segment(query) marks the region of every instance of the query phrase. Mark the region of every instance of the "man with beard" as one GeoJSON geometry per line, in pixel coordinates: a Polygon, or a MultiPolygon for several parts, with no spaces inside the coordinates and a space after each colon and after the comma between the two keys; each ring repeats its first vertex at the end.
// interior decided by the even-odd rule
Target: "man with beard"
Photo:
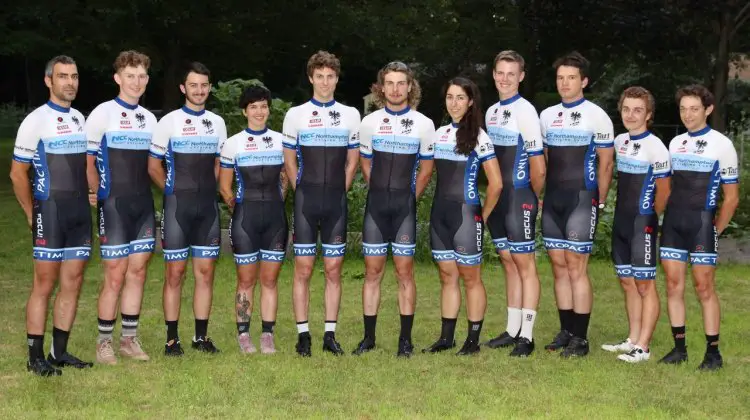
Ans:
{"type": "Polygon", "coordinates": [[[397,356],[410,357],[413,352],[411,333],[416,301],[416,289],[413,270],[413,257],[416,245],[416,201],[430,181],[433,165],[432,159],[435,130],[433,122],[413,108],[418,104],[421,94],[418,84],[408,66],[401,62],[391,62],[378,72],[376,84],[372,90],[377,102],[385,107],[370,114],[364,118],[360,127],[360,159],[363,175],[369,187],[363,227],[363,250],[366,270],[363,288],[364,338],[354,351],[355,356],[371,350],[375,347],[375,329],[380,297],[380,284],[383,278],[388,249],[390,243],[399,288],[398,297],[401,324],[397,356]]]}
{"type": "Polygon", "coordinates": [[[61,376],[60,367],[88,368],[92,366],[67,352],[68,337],[75,318],[84,269],[89,258],[91,246],[91,217],[87,201],[86,168],[86,140],[83,130],[84,116],[70,106],[77,93],[79,82],[77,67],[73,59],[67,56],[57,56],[47,63],[44,80],[51,93],[48,102],[30,113],[20,125],[16,139],[10,175],[16,197],[33,232],[33,283],[26,309],[26,324],[29,359],[26,369],[40,376],[61,376]],[[43,342],[49,301],[58,279],[60,283],[53,310],[53,340],[48,359],[44,359],[43,342]],[[29,170],[32,163],[34,167],[33,194],[29,176],[29,170]]]}
{"type": "Polygon", "coordinates": [[[216,197],[218,170],[218,155],[227,136],[224,119],[204,108],[211,89],[210,73],[207,67],[195,61],[188,67],[179,90],[185,95],[185,103],[181,108],[166,115],[157,124],[150,147],[149,172],[152,179],[164,192],[164,203],[161,227],[162,242],[166,267],[163,291],[163,304],[167,333],[165,356],[179,356],[183,354],[178,334],[178,322],[180,310],[181,290],[189,255],[191,255],[195,282],[193,309],[195,320],[195,332],[191,347],[203,352],[214,353],[219,352],[207,334],[208,319],[211,309],[215,259],[219,256],[220,240],[219,215],[216,197]],[[166,160],[166,172],[163,164],[166,160]]]}

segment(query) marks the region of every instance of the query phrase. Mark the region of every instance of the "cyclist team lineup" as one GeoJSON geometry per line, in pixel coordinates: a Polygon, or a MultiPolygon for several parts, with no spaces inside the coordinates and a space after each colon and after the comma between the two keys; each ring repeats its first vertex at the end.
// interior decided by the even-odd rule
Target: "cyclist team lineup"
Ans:
{"type": "Polygon", "coordinates": [[[422,94],[412,69],[405,62],[389,62],[378,72],[371,92],[379,109],[361,118],[359,111],[333,99],[342,64],[334,54],[318,50],[306,63],[313,98],[287,111],[280,133],[267,127],[272,96],[264,86],[250,86],[243,91],[237,104],[247,119],[247,129],[228,134],[223,118],[205,108],[211,91],[210,70],[196,61],[186,68],[179,87],[185,98],[184,106],[158,119],[138,103],[149,81],[150,57],[133,50],[120,52],[114,63],[114,79],[120,90],[117,97],[98,106],[86,117],[71,106],[80,85],[76,62],[64,54],[48,61],[44,78],[50,101],[31,112],[18,128],[10,174],[14,192],[31,228],[34,266],[33,283],[26,308],[28,371],[40,376],[60,376],[64,367],[83,369],[94,366],[67,351],[92,242],[92,228],[97,228],[103,275],[97,306],[96,364],[115,365],[121,358],[149,361],[138,334],[145,279],[157,235],[152,183],[163,191],[161,238],[165,268],[162,296],[166,333],[165,356],[184,355],[178,329],[183,284],[190,259],[195,281],[193,350],[208,353],[220,352],[208,334],[215,269],[221,242],[217,193],[231,211],[229,235],[236,268],[235,312],[238,350],[244,354],[277,352],[274,334],[278,304],[277,284],[291,231],[294,253],[292,305],[298,335],[295,352],[310,357],[313,347],[308,317],[310,282],[318,253],[323,259],[325,316],[322,350],[338,356],[346,353],[336,338],[347,233],[347,193],[359,169],[368,187],[362,234],[365,271],[362,289],[363,337],[351,353],[360,356],[376,348],[376,330],[382,281],[390,248],[397,283],[400,326],[396,355],[405,359],[417,353],[412,338],[417,291],[413,263],[417,233],[417,203],[437,173],[429,223],[430,245],[440,281],[441,333],[422,353],[439,353],[457,348],[455,334],[464,286],[468,334],[456,355],[475,355],[482,348],[509,348],[511,357],[528,357],[538,344],[533,332],[540,298],[540,283],[536,265],[535,222],[541,211],[542,237],[551,263],[560,330],[543,348],[564,358],[586,357],[594,291],[587,273],[598,221],[615,173],[618,178],[612,235],[612,262],[625,295],[628,333],[621,342],[600,345],[626,363],[641,363],[651,359],[650,343],[662,308],[655,284],[658,260],[666,277],[667,311],[675,346],[658,361],[667,364],[687,363],[684,295],[689,267],[701,307],[706,348],[699,370],[715,370],[724,366],[719,347],[720,307],[714,284],[719,238],[739,205],[738,160],[732,141],[706,124],[715,100],[706,86],[691,85],[678,88],[675,97],[685,132],[665,143],[648,130],[655,116],[655,98],[645,87],[633,86],[623,90],[617,106],[626,132],[615,136],[612,121],[603,109],[583,97],[589,78],[589,61],[575,51],[554,62],[560,103],[538,112],[519,92],[526,61],[510,49],[495,56],[492,75],[500,99],[484,113],[477,84],[462,76],[448,81],[442,93],[450,123],[441,127],[416,110],[422,94]],[[488,229],[504,272],[508,321],[504,331],[485,342],[480,339],[488,299],[481,273],[484,229],[488,229]],[[257,347],[249,332],[258,282],[261,331],[257,347]],[[45,356],[44,339],[48,303],[59,284],[54,300],[52,342],[45,356]],[[288,223],[284,201],[294,196],[293,222],[288,223]],[[121,330],[116,352],[114,334],[119,309],[121,330]],[[480,200],[480,170],[487,180],[480,200]],[[97,219],[93,226],[90,207],[96,208],[97,219]]]}

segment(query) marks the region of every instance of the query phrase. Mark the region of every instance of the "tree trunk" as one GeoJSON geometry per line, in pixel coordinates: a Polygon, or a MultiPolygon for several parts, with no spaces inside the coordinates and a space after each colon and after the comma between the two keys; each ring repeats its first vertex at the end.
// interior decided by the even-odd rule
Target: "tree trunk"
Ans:
{"type": "Polygon", "coordinates": [[[732,8],[728,6],[736,2],[730,1],[726,6],[721,8],[719,20],[719,34],[717,54],[714,66],[713,88],[713,92],[715,100],[715,106],[711,118],[711,124],[714,129],[721,132],[725,132],[727,127],[726,118],[726,99],[728,79],[731,35],[734,29],[734,17],[731,12],[732,8]]]}

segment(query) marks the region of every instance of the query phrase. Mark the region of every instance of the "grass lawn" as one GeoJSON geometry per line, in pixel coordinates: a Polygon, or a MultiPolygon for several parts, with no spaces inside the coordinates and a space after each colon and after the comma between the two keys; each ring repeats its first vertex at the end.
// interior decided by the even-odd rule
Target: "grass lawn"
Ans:
{"type": "MultiPolygon", "coordinates": [[[[85,372],[66,370],[61,378],[41,379],[26,373],[24,309],[31,283],[32,267],[29,232],[6,178],[11,149],[5,140],[0,147],[0,233],[0,375],[0,418],[165,418],[313,417],[373,418],[473,418],[544,417],[567,418],[716,418],[747,418],[750,414],[750,356],[743,344],[750,342],[750,267],[721,265],[717,281],[723,309],[722,344],[725,367],[720,373],[696,372],[705,348],[699,307],[692,291],[688,290],[688,344],[691,362],[681,367],[661,366],[654,361],[631,367],[598,348],[605,341],[619,340],[627,334],[622,295],[609,261],[593,262],[589,270],[595,289],[595,306],[590,328],[591,354],[584,360],[561,360],[557,354],[547,354],[541,348],[558,330],[550,266],[541,259],[542,301],[535,330],[538,351],[527,360],[510,359],[504,351],[483,350],[477,357],[459,358],[451,354],[417,355],[408,361],[395,359],[398,319],[395,280],[390,268],[383,285],[381,312],[378,323],[378,350],[361,357],[324,355],[320,348],[323,329],[323,275],[318,269],[313,279],[310,316],[314,357],[302,360],[293,353],[296,336],[291,304],[291,265],[287,263],[280,277],[280,300],[276,339],[280,352],[272,356],[241,356],[237,351],[233,312],[235,267],[227,254],[219,260],[209,333],[223,353],[213,356],[197,354],[188,348],[183,359],[166,359],[162,352],[165,335],[161,305],[163,265],[159,254],[150,265],[139,332],[152,361],[141,363],[126,360],[114,367],[97,366],[85,372]]],[[[102,274],[99,258],[93,259],[87,272],[69,348],[84,360],[93,360],[96,334],[96,301],[102,274]]],[[[432,263],[417,266],[418,302],[413,341],[420,348],[431,343],[440,331],[439,282],[432,263]]],[[[347,352],[361,339],[361,289],[363,261],[350,257],[344,268],[344,289],[337,336],[347,352]]],[[[482,268],[490,300],[482,338],[492,337],[505,327],[504,285],[497,259],[482,268]]],[[[660,357],[672,348],[664,300],[651,355],[660,357]]],[[[182,342],[188,343],[192,334],[192,280],[189,275],[183,295],[182,342]]],[[[257,298],[251,328],[256,345],[260,331],[257,298]]],[[[465,337],[466,325],[463,312],[456,332],[459,343],[465,337]]],[[[658,276],[658,288],[664,297],[663,276],[658,276]]],[[[50,318],[45,347],[49,348],[51,324],[50,318]]]]}

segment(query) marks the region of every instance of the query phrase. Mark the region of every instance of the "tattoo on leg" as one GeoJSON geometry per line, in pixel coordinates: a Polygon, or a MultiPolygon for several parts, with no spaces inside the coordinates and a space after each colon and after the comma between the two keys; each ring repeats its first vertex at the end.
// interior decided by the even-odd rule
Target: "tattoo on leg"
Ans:
{"type": "Polygon", "coordinates": [[[238,293],[236,296],[237,313],[237,317],[243,322],[250,322],[250,315],[248,311],[249,307],[250,307],[250,303],[245,293],[238,293]]]}

